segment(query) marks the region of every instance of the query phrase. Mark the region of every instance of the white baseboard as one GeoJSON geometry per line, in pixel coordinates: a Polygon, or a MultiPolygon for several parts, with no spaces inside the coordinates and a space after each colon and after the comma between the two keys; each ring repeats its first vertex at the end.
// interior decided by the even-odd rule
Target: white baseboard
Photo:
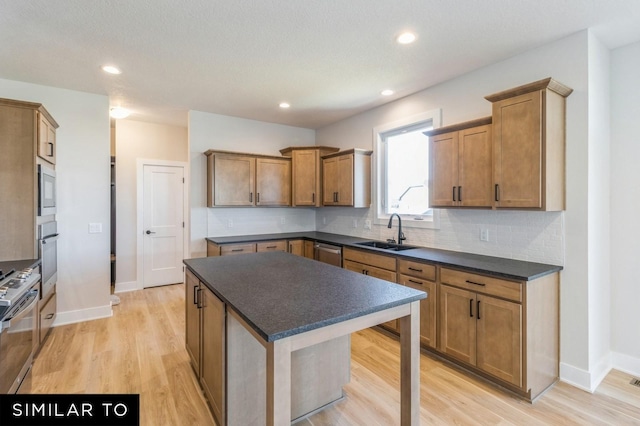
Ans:
{"type": "Polygon", "coordinates": [[[592,367],[591,372],[591,392],[594,392],[596,389],[605,378],[612,368],[612,359],[611,352],[609,352],[596,364],[592,367]]]}
{"type": "Polygon", "coordinates": [[[60,312],[56,313],[56,318],[53,324],[54,327],[64,325],[110,317],[113,315],[111,304],[92,308],[72,311],[60,312]]]}
{"type": "Polygon", "coordinates": [[[593,393],[613,367],[611,354],[609,353],[602,358],[590,371],[584,370],[565,363],[560,363],[560,380],[573,386],[591,393],[593,393]]]}
{"type": "Polygon", "coordinates": [[[612,353],[613,367],[618,370],[635,376],[640,378],[640,358],[636,358],[628,355],[615,352],[612,353]]]}
{"type": "Polygon", "coordinates": [[[134,291],[141,289],[138,285],[137,281],[129,281],[131,282],[126,282],[116,283],[115,286],[115,293],[120,293],[134,291]]]}

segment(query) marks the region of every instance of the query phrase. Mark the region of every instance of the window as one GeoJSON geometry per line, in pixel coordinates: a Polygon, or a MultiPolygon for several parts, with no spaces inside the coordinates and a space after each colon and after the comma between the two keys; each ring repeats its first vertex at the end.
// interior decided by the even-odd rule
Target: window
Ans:
{"type": "Polygon", "coordinates": [[[386,224],[391,214],[398,213],[403,219],[403,226],[412,227],[438,228],[438,212],[430,208],[428,192],[429,186],[428,178],[429,174],[428,139],[422,132],[440,126],[440,110],[435,110],[381,126],[374,129],[377,164],[377,182],[375,196],[377,209],[376,224],[386,224]]]}

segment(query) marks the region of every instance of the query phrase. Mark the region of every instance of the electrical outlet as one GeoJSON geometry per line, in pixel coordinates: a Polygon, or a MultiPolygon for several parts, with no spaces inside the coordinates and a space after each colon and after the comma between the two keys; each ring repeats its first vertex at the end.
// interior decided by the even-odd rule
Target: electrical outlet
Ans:
{"type": "Polygon", "coordinates": [[[480,230],[480,240],[483,241],[488,242],[489,240],[489,230],[485,228],[484,228],[480,230]]]}
{"type": "Polygon", "coordinates": [[[280,217],[280,223],[281,225],[285,225],[286,223],[286,218],[284,217],[280,217]]]}
{"type": "Polygon", "coordinates": [[[353,228],[357,228],[356,229],[358,228],[358,223],[357,219],[354,219],[353,222],[353,228]]]}
{"type": "Polygon", "coordinates": [[[89,233],[102,233],[102,223],[89,223],[89,233]]]}
{"type": "Polygon", "coordinates": [[[227,228],[233,228],[233,221],[232,219],[228,219],[227,226],[227,228]]]}
{"type": "Polygon", "coordinates": [[[371,230],[372,228],[371,220],[365,220],[364,225],[364,229],[366,229],[371,230]]]}
{"type": "Polygon", "coordinates": [[[326,223],[326,217],[323,217],[322,220],[323,225],[326,225],[327,221],[326,223]]]}

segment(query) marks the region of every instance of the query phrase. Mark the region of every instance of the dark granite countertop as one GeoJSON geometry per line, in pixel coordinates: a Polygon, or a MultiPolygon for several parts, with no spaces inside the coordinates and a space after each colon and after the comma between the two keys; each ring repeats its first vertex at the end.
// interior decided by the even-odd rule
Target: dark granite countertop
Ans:
{"type": "Polygon", "coordinates": [[[11,269],[15,269],[16,271],[21,270],[25,268],[33,268],[41,263],[40,259],[24,259],[26,260],[4,261],[0,262],[0,269],[2,272],[2,274],[7,274],[11,269]]]}
{"type": "Polygon", "coordinates": [[[210,257],[184,260],[188,268],[221,299],[235,311],[266,341],[273,341],[425,298],[426,293],[382,280],[283,252],[249,253],[241,256],[210,257]]]}
{"type": "Polygon", "coordinates": [[[386,250],[360,246],[357,242],[372,241],[367,239],[328,233],[310,231],[309,232],[251,235],[244,235],[229,237],[208,237],[207,240],[218,244],[228,244],[258,241],[265,241],[283,239],[302,239],[313,240],[330,244],[374,251],[378,253],[411,260],[422,260],[431,262],[438,265],[452,267],[478,273],[487,274],[503,278],[521,281],[530,281],[555,272],[562,270],[562,266],[523,261],[483,255],[422,247],[398,252],[390,252],[386,250]]]}

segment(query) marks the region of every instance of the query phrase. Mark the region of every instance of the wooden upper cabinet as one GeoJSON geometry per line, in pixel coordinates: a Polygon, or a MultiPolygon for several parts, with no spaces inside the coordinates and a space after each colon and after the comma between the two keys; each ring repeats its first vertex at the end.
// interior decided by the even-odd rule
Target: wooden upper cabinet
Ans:
{"type": "Polygon", "coordinates": [[[291,169],[290,159],[221,151],[210,150],[204,153],[207,157],[207,207],[272,206],[290,206],[290,191],[291,169]]]}
{"type": "Polygon", "coordinates": [[[291,205],[291,161],[287,159],[267,158],[256,158],[256,205],[261,206],[287,206],[291,205]]]}
{"type": "Polygon", "coordinates": [[[38,130],[37,155],[41,158],[54,165],[56,161],[56,129],[58,126],[49,115],[39,111],[38,130]]]}
{"type": "Polygon", "coordinates": [[[321,156],[339,151],[339,149],[330,147],[319,146],[317,147],[291,147],[280,150],[282,156],[292,157],[292,206],[310,206],[319,207],[321,204],[321,178],[322,174],[321,161],[321,156]]]}
{"type": "Polygon", "coordinates": [[[430,189],[429,194],[431,207],[451,207],[455,206],[470,207],[485,207],[490,208],[492,204],[492,138],[491,117],[481,119],[424,132],[430,139],[429,152],[430,164],[429,168],[430,178],[430,189]]]}
{"type": "Polygon", "coordinates": [[[539,81],[485,97],[492,102],[493,129],[494,181],[494,204],[496,208],[519,208],[552,211],[565,210],[565,110],[566,98],[573,90],[550,78],[539,81]]]}
{"type": "Polygon", "coordinates": [[[371,157],[372,151],[357,149],[350,150],[327,155],[322,157],[323,188],[323,206],[331,206],[370,207],[371,201],[371,157]]]}

